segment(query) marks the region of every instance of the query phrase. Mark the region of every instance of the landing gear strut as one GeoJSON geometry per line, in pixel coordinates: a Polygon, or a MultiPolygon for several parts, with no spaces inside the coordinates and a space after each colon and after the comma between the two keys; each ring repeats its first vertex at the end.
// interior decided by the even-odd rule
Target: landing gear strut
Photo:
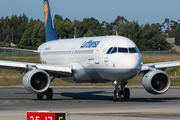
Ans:
{"type": "Polygon", "coordinates": [[[44,93],[37,94],[37,98],[38,100],[42,100],[42,99],[45,94],[48,100],[52,100],[53,96],[53,92],[52,88],[48,88],[44,93]]]}
{"type": "Polygon", "coordinates": [[[127,81],[117,81],[115,80],[113,84],[114,86],[115,84],[115,89],[113,95],[113,101],[119,100],[120,102],[122,99],[122,95],[124,98],[125,99],[129,99],[130,95],[130,91],[129,88],[125,88],[125,86],[127,83],[127,81]],[[120,85],[120,89],[119,87],[120,85]]]}

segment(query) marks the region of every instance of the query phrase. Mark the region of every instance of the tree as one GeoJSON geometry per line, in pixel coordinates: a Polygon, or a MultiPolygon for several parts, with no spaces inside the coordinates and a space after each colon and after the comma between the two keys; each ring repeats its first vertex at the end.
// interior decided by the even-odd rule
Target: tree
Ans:
{"type": "MultiPolygon", "coordinates": [[[[76,20],[72,21],[68,18],[63,19],[61,15],[56,14],[54,17],[54,21],[57,37],[64,39],[65,38],[73,38],[75,33],[77,38],[84,37],[98,36],[111,35],[115,35],[117,30],[119,35],[127,37],[135,42],[138,47],[142,50],[158,50],[159,48],[162,50],[166,50],[170,49],[170,46],[165,40],[166,37],[174,37],[180,34],[180,20],[176,21],[166,18],[162,24],[158,23],[152,24],[139,25],[138,21],[129,21],[122,16],[118,16],[114,21],[109,23],[104,21],[101,23],[96,19],[92,17],[90,18],[85,18],[81,21],[76,20]]],[[[11,34],[13,31],[13,41],[19,48],[32,49],[37,49],[37,47],[45,41],[45,30],[44,23],[38,19],[36,20],[30,19],[30,21],[24,12],[23,14],[18,16],[13,14],[10,19],[8,16],[0,19],[0,42],[3,43],[11,42],[11,34]]]]}
{"type": "Polygon", "coordinates": [[[7,35],[11,33],[10,21],[8,16],[4,19],[3,23],[4,22],[3,26],[1,27],[2,29],[2,41],[0,42],[3,42],[7,35]]]}
{"type": "Polygon", "coordinates": [[[45,29],[44,24],[43,24],[40,29],[38,35],[37,34],[38,37],[36,45],[36,48],[35,49],[39,48],[37,47],[39,46],[45,42],[46,42],[45,31],[45,29]]]}
{"type": "Polygon", "coordinates": [[[106,30],[105,28],[106,32],[106,35],[113,35],[114,27],[114,23],[112,22],[110,23],[106,23],[106,30]]]}
{"type": "Polygon", "coordinates": [[[85,35],[84,33],[84,37],[91,37],[95,36],[92,31],[92,30],[89,29],[85,35]]]}
{"type": "Polygon", "coordinates": [[[29,24],[28,22],[27,27],[24,33],[20,42],[19,43],[19,47],[23,49],[32,49],[33,47],[31,39],[31,36],[33,32],[33,29],[34,25],[37,21],[32,19],[31,17],[29,24]]]}
{"type": "Polygon", "coordinates": [[[64,23],[68,22],[71,23],[71,20],[69,18],[65,18],[63,21],[64,23]]]}
{"type": "Polygon", "coordinates": [[[60,21],[62,20],[56,19],[54,23],[55,25],[55,30],[58,38],[65,38],[66,36],[65,27],[63,22],[60,21]]]}
{"type": "Polygon", "coordinates": [[[171,20],[170,23],[171,23],[170,26],[171,31],[169,31],[169,37],[175,37],[176,35],[180,35],[180,24],[178,22],[171,20]]]}
{"type": "Polygon", "coordinates": [[[99,35],[99,30],[101,29],[99,21],[92,17],[90,18],[84,18],[83,21],[84,27],[86,28],[84,32],[86,33],[88,30],[88,29],[92,30],[93,34],[97,36],[99,35]]]}
{"type": "Polygon", "coordinates": [[[32,49],[31,36],[32,31],[33,32],[32,28],[27,28],[23,35],[21,40],[19,44],[19,47],[22,49],[32,49]]]}
{"type": "Polygon", "coordinates": [[[116,25],[114,32],[114,35],[117,30],[118,34],[119,35],[127,37],[137,43],[138,43],[138,39],[139,39],[142,28],[142,27],[139,26],[138,21],[134,21],[130,22],[127,21],[123,22],[122,22],[116,25]]]}
{"type": "Polygon", "coordinates": [[[61,15],[55,14],[55,17],[54,15],[55,20],[60,20],[62,22],[63,21],[63,17],[61,15]]]}
{"type": "Polygon", "coordinates": [[[166,37],[169,37],[170,29],[170,21],[167,17],[164,21],[163,26],[165,29],[165,33],[166,37]]]}
{"type": "Polygon", "coordinates": [[[158,24],[150,24],[152,25],[147,24],[143,27],[142,31],[139,41],[139,42],[141,45],[137,47],[141,48],[139,49],[144,51],[151,50],[159,50],[157,49],[165,50],[169,50],[171,47],[169,43],[167,43],[166,39],[165,41],[166,37],[159,29],[159,28],[158,24]]]}
{"type": "Polygon", "coordinates": [[[118,17],[114,20],[114,24],[115,26],[114,27],[118,25],[119,24],[128,23],[129,21],[122,16],[123,17],[120,16],[116,16],[118,17]]]}
{"type": "Polygon", "coordinates": [[[4,41],[3,40],[3,36],[2,32],[4,23],[4,19],[3,16],[0,20],[0,42],[4,41]]]}
{"type": "Polygon", "coordinates": [[[11,40],[9,34],[7,34],[7,35],[3,42],[4,45],[3,46],[7,47],[11,47],[11,40]]]}
{"type": "Polygon", "coordinates": [[[28,24],[28,20],[27,16],[23,13],[23,16],[21,15],[18,16],[19,22],[18,28],[17,28],[15,32],[16,36],[14,43],[17,44],[19,44],[20,40],[21,40],[24,33],[26,29],[28,24]]]}
{"type": "Polygon", "coordinates": [[[44,42],[46,42],[42,39],[44,39],[43,34],[44,36],[46,35],[42,33],[44,32],[41,31],[46,29],[43,29],[42,30],[42,25],[43,27],[44,28],[44,24],[43,23],[38,21],[38,22],[35,23],[33,27],[33,31],[31,37],[32,49],[37,49],[39,45],[43,43],[44,42]]]}

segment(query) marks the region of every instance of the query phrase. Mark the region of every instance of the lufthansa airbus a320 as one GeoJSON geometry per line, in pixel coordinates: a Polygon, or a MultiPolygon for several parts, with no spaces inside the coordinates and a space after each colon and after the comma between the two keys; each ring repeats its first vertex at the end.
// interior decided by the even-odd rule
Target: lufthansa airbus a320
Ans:
{"type": "Polygon", "coordinates": [[[135,43],[131,40],[125,37],[119,36],[110,36],[90,37],[82,38],[64,39],[58,40],[55,32],[54,25],[50,8],[49,0],[44,0],[44,11],[45,21],[46,39],[46,43],[39,46],[37,50],[18,49],[6,48],[1,47],[0,49],[12,50],[16,51],[33,52],[39,54],[42,64],[20,62],[6,61],[0,60],[0,67],[6,69],[13,69],[18,70],[25,73],[23,80],[23,84],[27,91],[37,94],[37,99],[41,100],[45,94],[49,100],[53,98],[53,91],[50,87],[50,83],[56,78],[60,78],[63,80],[70,82],[76,82],[80,83],[82,82],[99,83],[112,82],[115,87],[113,94],[113,100],[116,101],[116,100],[129,99],[130,97],[130,92],[129,88],[125,87],[128,81],[136,76],[142,72],[145,75],[142,79],[142,84],[147,91],[152,94],[163,94],[169,89],[170,85],[170,79],[168,75],[163,71],[167,68],[180,66],[180,61],[176,61],[156,63],[143,64],[142,60],[142,56],[135,43]],[[49,77],[52,76],[52,79],[49,77]]]}

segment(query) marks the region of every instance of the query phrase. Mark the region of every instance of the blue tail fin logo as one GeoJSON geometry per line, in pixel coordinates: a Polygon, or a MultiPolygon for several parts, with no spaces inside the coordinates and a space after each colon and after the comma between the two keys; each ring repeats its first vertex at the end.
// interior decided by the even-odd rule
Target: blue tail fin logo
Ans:
{"type": "Polygon", "coordinates": [[[55,30],[54,25],[52,18],[51,10],[50,9],[49,0],[44,0],[44,11],[45,23],[46,37],[46,41],[48,42],[49,41],[58,40],[55,30]]]}

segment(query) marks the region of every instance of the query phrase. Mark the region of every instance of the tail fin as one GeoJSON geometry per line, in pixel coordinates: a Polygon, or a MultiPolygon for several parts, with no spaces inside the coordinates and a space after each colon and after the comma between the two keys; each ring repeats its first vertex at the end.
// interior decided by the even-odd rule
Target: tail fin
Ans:
{"type": "Polygon", "coordinates": [[[58,40],[55,30],[53,21],[50,7],[49,0],[44,0],[44,11],[45,23],[46,37],[46,41],[48,42],[49,41],[58,40]]]}

